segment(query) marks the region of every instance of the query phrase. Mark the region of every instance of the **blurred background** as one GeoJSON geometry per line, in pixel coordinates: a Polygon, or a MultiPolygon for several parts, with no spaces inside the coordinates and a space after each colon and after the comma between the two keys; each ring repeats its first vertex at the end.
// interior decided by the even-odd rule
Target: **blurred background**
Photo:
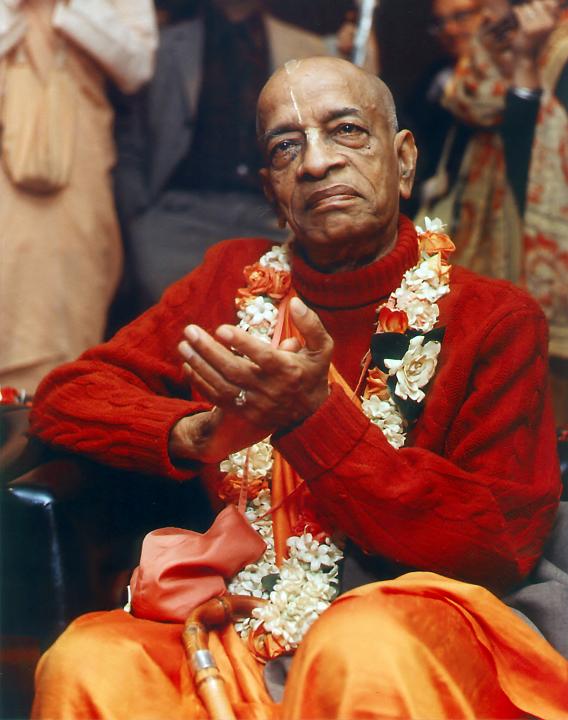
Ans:
{"type": "MultiPolygon", "coordinates": [[[[422,225],[427,217],[441,217],[457,247],[454,261],[483,274],[518,284],[534,296],[546,315],[550,330],[550,382],[558,427],[568,426],[568,10],[563,0],[308,0],[0,0],[0,309],[2,320],[0,347],[0,406],[7,410],[29,406],[38,383],[53,368],[107,338],[159,299],[165,288],[198,265],[209,245],[229,237],[264,236],[281,242],[287,237],[264,200],[257,173],[262,161],[255,141],[255,100],[271,71],[290,59],[328,53],[357,62],[386,81],[395,98],[400,126],[413,130],[419,150],[415,189],[401,210],[422,225]]],[[[44,640],[3,627],[0,651],[1,718],[25,717],[31,699],[33,670],[44,640]]],[[[24,434],[17,424],[0,439],[1,449],[24,434]]]]}

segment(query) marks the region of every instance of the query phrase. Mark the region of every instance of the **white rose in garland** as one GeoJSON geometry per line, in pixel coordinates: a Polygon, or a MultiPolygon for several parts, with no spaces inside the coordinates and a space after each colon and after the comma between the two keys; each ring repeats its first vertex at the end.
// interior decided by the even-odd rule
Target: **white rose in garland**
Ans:
{"type": "Polygon", "coordinates": [[[401,360],[387,359],[383,360],[391,376],[395,375],[397,380],[395,392],[399,397],[420,402],[424,399],[425,395],[421,388],[425,387],[434,375],[437,363],[437,358],[441,348],[440,342],[429,341],[424,345],[424,336],[416,336],[410,340],[409,348],[401,360]]]}

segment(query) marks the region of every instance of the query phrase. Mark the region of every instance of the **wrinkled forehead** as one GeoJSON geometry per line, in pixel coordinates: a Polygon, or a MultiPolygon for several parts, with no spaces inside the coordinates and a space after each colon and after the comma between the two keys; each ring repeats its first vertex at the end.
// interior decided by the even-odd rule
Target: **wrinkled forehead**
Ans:
{"type": "Polygon", "coordinates": [[[261,136],[275,127],[285,124],[296,125],[303,127],[320,123],[332,113],[347,108],[352,108],[370,119],[380,115],[382,108],[376,90],[363,73],[359,73],[355,67],[345,66],[296,60],[288,63],[275,74],[267,84],[261,94],[258,106],[258,129],[261,136]]]}

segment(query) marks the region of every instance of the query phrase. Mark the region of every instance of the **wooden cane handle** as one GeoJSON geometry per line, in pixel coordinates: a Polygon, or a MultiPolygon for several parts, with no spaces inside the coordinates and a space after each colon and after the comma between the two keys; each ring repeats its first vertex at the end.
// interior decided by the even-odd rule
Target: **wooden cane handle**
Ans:
{"type": "Polygon", "coordinates": [[[265,604],[266,600],[245,596],[236,596],[227,595],[211,599],[194,610],[185,621],[182,639],[197,692],[212,720],[236,720],[228,697],[223,679],[208,646],[208,634],[210,628],[221,627],[236,618],[248,616],[255,607],[265,604]]]}

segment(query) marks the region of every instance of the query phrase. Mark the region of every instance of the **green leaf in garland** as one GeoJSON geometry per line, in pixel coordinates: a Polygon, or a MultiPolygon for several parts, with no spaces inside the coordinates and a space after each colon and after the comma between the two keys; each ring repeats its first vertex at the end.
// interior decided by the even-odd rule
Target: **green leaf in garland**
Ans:
{"type": "Polygon", "coordinates": [[[384,359],[401,359],[408,350],[410,342],[410,337],[406,334],[386,332],[374,334],[371,339],[371,354],[374,365],[384,372],[389,372],[384,363],[384,359]]]}
{"type": "Polygon", "coordinates": [[[423,335],[424,339],[424,344],[429,341],[437,341],[441,343],[443,339],[445,332],[446,328],[444,327],[433,328],[433,329],[426,333],[422,333],[419,331],[411,329],[407,330],[407,334],[409,338],[412,338],[423,335]]]}
{"type": "Polygon", "coordinates": [[[387,384],[391,393],[391,396],[407,423],[412,424],[416,421],[422,412],[424,404],[408,399],[404,399],[398,396],[395,392],[397,381],[396,376],[393,376],[388,379],[387,384]]]}
{"type": "Polygon", "coordinates": [[[280,577],[279,573],[269,574],[264,576],[261,580],[261,584],[264,591],[268,593],[272,592],[276,583],[280,577]]]}

